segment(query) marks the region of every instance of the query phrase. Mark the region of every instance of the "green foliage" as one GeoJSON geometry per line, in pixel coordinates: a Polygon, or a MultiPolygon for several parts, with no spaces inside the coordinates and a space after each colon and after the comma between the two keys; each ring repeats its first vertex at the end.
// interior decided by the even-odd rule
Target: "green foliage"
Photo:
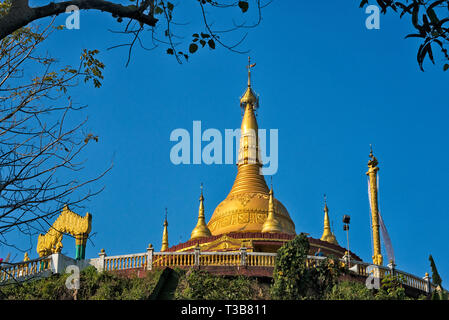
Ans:
{"type": "MultiPolygon", "coordinates": [[[[376,0],[376,4],[380,6],[382,14],[386,14],[388,9],[400,14],[400,19],[405,15],[410,15],[412,24],[417,33],[408,34],[405,38],[421,38],[422,42],[419,47],[417,54],[417,59],[420,69],[424,72],[423,65],[424,60],[427,56],[434,65],[435,63],[434,55],[432,49],[432,45],[439,48],[445,60],[449,60],[449,55],[446,48],[448,44],[449,34],[449,27],[446,25],[449,21],[449,0],[428,0],[430,1],[414,0],[399,1],[391,0],[376,0]]],[[[363,0],[359,3],[361,8],[369,4],[369,0],[363,0]]],[[[445,63],[443,67],[444,72],[449,69],[449,64],[445,63]]]]}
{"type": "Polygon", "coordinates": [[[263,292],[263,290],[256,280],[250,279],[249,277],[239,276],[228,277],[210,274],[208,272],[196,270],[190,270],[180,279],[178,287],[175,293],[175,299],[202,300],[244,300],[262,298],[268,298],[263,292]]]}
{"type": "Polygon", "coordinates": [[[88,80],[93,80],[94,86],[97,88],[101,87],[101,83],[99,79],[103,79],[102,71],[105,66],[102,62],[94,57],[100,52],[97,50],[88,50],[84,49],[81,58],[83,63],[84,69],[83,75],[85,75],[84,82],[90,81],[88,80]]]}
{"type": "Polygon", "coordinates": [[[273,274],[273,284],[271,290],[271,294],[274,299],[292,300],[303,299],[322,299],[326,294],[337,282],[339,277],[343,272],[343,268],[337,263],[335,258],[329,257],[313,266],[307,266],[306,261],[310,246],[307,237],[302,233],[295,237],[292,241],[288,242],[278,250],[278,256],[273,274]]]}
{"type": "Polygon", "coordinates": [[[374,296],[373,291],[370,290],[362,283],[351,281],[342,281],[333,286],[332,289],[327,292],[325,296],[325,300],[373,300],[374,296]]]}
{"type": "Polygon", "coordinates": [[[442,280],[439,274],[437,269],[433,258],[432,255],[429,255],[429,259],[431,267],[432,273],[432,283],[437,286],[441,286],[442,284],[442,280]]]}
{"type": "MultiPolygon", "coordinates": [[[[144,278],[130,277],[123,277],[107,272],[98,273],[94,267],[90,266],[80,273],[80,288],[77,293],[77,300],[141,300],[149,298],[157,282],[162,271],[156,271],[148,272],[144,278]]],[[[0,287],[0,299],[23,300],[66,300],[74,298],[74,292],[66,288],[65,282],[69,274],[55,275],[45,279],[28,281],[21,284],[11,284],[0,287]]]]}
{"type": "Polygon", "coordinates": [[[375,300],[412,300],[405,294],[405,290],[404,286],[405,280],[402,276],[398,276],[386,275],[381,282],[381,287],[375,295],[375,300]]]}
{"type": "Polygon", "coordinates": [[[9,9],[11,5],[11,0],[5,0],[0,3],[0,17],[8,13],[9,9]]]}
{"type": "Polygon", "coordinates": [[[439,289],[433,291],[431,296],[431,300],[449,300],[449,295],[447,291],[439,289]]]}

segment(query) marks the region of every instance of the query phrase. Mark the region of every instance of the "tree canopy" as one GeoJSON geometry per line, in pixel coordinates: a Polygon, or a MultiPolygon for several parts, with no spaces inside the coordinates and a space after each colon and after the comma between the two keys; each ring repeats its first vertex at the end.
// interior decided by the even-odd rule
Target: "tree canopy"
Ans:
{"type": "Polygon", "coordinates": [[[213,0],[192,0],[189,4],[195,4],[196,15],[192,16],[192,10],[181,10],[182,6],[166,0],[130,0],[122,1],[92,0],[72,0],[56,2],[52,1],[47,4],[33,7],[29,5],[29,0],[5,0],[0,3],[0,9],[5,13],[0,18],[0,40],[32,22],[48,17],[59,15],[66,12],[67,8],[74,6],[80,10],[96,11],[111,15],[122,29],[116,33],[129,35],[129,42],[112,46],[112,48],[125,46],[129,47],[128,63],[131,56],[131,51],[136,44],[145,49],[152,49],[159,46],[164,47],[167,54],[173,55],[180,64],[187,59],[200,48],[207,47],[214,50],[218,44],[234,52],[246,52],[237,49],[246,37],[248,29],[255,27],[261,22],[261,10],[267,4],[262,4],[260,0],[217,1],[213,0]],[[193,20],[200,22],[200,29],[188,36],[183,33],[188,21],[193,20]],[[230,43],[225,39],[237,30],[243,31],[239,38],[230,43]],[[247,23],[248,13],[252,8],[254,13],[251,22],[247,23]],[[222,23],[215,27],[222,18],[228,21],[225,28],[222,23]],[[149,38],[153,48],[149,48],[143,42],[149,38]],[[236,15],[240,15],[239,20],[244,22],[236,22],[236,15]]]}

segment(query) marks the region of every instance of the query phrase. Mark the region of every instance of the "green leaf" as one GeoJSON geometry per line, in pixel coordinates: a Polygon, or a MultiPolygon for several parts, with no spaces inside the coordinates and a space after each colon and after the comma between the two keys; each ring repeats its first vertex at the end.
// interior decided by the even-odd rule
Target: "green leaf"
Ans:
{"type": "Polygon", "coordinates": [[[246,1],[239,1],[238,5],[242,12],[244,13],[248,10],[249,6],[248,2],[246,1]]]}
{"type": "Polygon", "coordinates": [[[426,36],[419,34],[409,34],[405,36],[405,40],[406,38],[417,37],[423,38],[426,36]]]}
{"type": "Polygon", "coordinates": [[[215,43],[213,39],[210,39],[208,42],[208,44],[211,49],[215,49],[215,43]]]}
{"type": "Polygon", "coordinates": [[[198,45],[194,43],[191,43],[189,47],[189,51],[191,54],[195,53],[198,49],[198,45]]]}
{"type": "Polygon", "coordinates": [[[445,64],[443,67],[443,70],[446,71],[449,69],[449,64],[445,64]]]}
{"type": "Polygon", "coordinates": [[[419,5],[420,4],[414,4],[412,14],[412,22],[415,27],[415,28],[419,29],[418,21],[419,5]]]}
{"type": "Polygon", "coordinates": [[[174,53],[173,49],[172,48],[168,48],[166,52],[167,52],[167,54],[173,55],[174,53]]]}
{"type": "Polygon", "coordinates": [[[161,7],[157,6],[155,9],[155,14],[162,14],[163,13],[163,9],[161,7]]]}
{"type": "Polygon", "coordinates": [[[439,20],[435,13],[433,9],[429,8],[427,9],[427,13],[430,19],[433,24],[437,24],[439,21],[439,20]]]}

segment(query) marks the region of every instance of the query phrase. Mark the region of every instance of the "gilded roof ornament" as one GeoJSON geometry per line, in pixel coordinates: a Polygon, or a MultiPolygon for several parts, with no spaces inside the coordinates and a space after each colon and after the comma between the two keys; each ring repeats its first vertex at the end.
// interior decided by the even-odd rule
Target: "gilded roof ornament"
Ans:
{"type": "Polygon", "coordinates": [[[199,199],[200,203],[199,208],[198,221],[196,226],[193,230],[191,234],[191,240],[201,238],[208,237],[212,235],[206,224],[205,219],[204,201],[203,192],[203,185],[201,182],[201,194],[199,199]]]}
{"type": "Polygon", "coordinates": [[[324,204],[325,202],[324,209],[324,214],[325,212],[324,219],[324,228],[322,236],[320,240],[328,242],[334,244],[338,245],[338,243],[334,234],[331,230],[330,222],[329,217],[329,210],[327,206],[327,199],[325,194],[324,196],[324,204]]]}
{"type": "Polygon", "coordinates": [[[247,67],[248,71],[248,86],[243,96],[241,97],[240,102],[240,106],[245,109],[247,105],[251,105],[254,109],[258,108],[258,98],[254,92],[251,87],[251,68],[255,67],[256,63],[252,64],[251,63],[250,57],[248,57],[248,63],[247,67]]]}
{"type": "Polygon", "coordinates": [[[378,265],[382,265],[383,261],[383,257],[381,251],[381,245],[379,229],[380,225],[379,224],[378,196],[377,175],[377,171],[380,169],[377,167],[378,163],[377,159],[374,157],[372,147],[370,144],[370,153],[369,155],[370,159],[368,162],[368,170],[367,174],[369,178],[369,197],[371,213],[371,222],[373,245],[373,264],[378,265]]]}
{"type": "Polygon", "coordinates": [[[274,197],[273,188],[272,185],[269,194],[268,215],[263,225],[262,230],[263,233],[279,233],[283,232],[283,229],[279,221],[276,217],[276,213],[274,207],[274,197]]]}
{"type": "Polygon", "coordinates": [[[370,160],[368,162],[368,166],[369,168],[373,168],[377,167],[378,163],[378,162],[377,158],[373,155],[373,151],[371,143],[370,146],[370,155],[369,153],[370,160]]]}
{"type": "Polygon", "coordinates": [[[169,247],[168,238],[168,231],[167,212],[167,208],[165,208],[165,218],[163,226],[164,226],[163,232],[162,243],[161,251],[167,251],[169,247]]]}

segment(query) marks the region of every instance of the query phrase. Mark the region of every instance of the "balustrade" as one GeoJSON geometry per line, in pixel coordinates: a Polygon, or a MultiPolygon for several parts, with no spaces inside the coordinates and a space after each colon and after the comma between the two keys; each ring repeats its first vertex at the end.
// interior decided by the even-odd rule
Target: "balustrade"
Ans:
{"type": "MultiPolygon", "coordinates": [[[[112,256],[107,257],[103,249],[99,258],[91,259],[88,262],[93,265],[100,271],[112,271],[141,268],[152,270],[153,267],[178,267],[211,266],[236,266],[259,267],[275,267],[277,253],[248,252],[243,248],[238,252],[201,252],[198,248],[190,252],[154,252],[150,246],[145,253],[128,255],[112,256]]],[[[45,271],[53,271],[51,255],[50,257],[36,259],[18,263],[8,264],[4,263],[0,269],[0,282],[4,282],[15,279],[37,275],[45,271]]],[[[436,289],[431,285],[428,275],[423,279],[396,269],[381,266],[377,266],[377,271],[380,278],[393,274],[403,279],[405,285],[426,292],[436,289]]],[[[357,274],[365,277],[369,276],[367,269],[369,264],[356,261],[351,261],[351,265],[358,267],[352,270],[357,274]]],[[[313,267],[318,265],[322,261],[326,259],[325,257],[309,256],[305,259],[307,267],[313,267]]],[[[341,259],[339,263],[343,265],[348,261],[341,259]]]]}

